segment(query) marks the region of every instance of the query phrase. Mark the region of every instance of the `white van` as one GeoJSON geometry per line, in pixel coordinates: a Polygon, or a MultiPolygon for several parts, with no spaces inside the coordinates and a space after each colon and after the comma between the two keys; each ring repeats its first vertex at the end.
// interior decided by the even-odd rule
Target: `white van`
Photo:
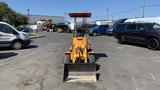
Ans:
{"type": "Polygon", "coordinates": [[[0,22],[0,47],[10,47],[17,50],[17,49],[21,49],[22,47],[30,44],[31,42],[29,34],[28,34],[24,32],[17,31],[14,27],[4,22],[0,22]]]}

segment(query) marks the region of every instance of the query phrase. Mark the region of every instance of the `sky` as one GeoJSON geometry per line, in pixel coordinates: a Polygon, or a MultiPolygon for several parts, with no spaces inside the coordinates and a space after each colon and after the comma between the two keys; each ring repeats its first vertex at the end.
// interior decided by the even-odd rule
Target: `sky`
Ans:
{"type": "MultiPolygon", "coordinates": [[[[23,14],[27,14],[27,9],[30,9],[30,14],[35,15],[40,15],[59,16],[65,16],[65,13],[74,12],[85,12],[83,11],[91,12],[92,14],[92,18],[95,19],[106,19],[107,17],[107,8],[109,9],[108,14],[109,12],[109,19],[127,18],[136,17],[141,17],[142,15],[142,8],[136,8],[142,6],[144,0],[0,0],[5,2],[12,8],[16,11],[23,14]]],[[[155,17],[160,16],[160,0],[146,0],[146,5],[154,5],[146,8],[145,9],[145,17],[155,17]],[[155,5],[157,6],[153,6],[155,5]]]]}

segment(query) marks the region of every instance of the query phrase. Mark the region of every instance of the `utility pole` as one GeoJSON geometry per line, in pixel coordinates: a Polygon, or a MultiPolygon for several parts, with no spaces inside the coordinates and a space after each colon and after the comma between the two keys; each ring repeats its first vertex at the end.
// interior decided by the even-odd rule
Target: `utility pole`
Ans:
{"type": "Polygon", "coordinates": [[[112,21],[114,21],[114,16],[112,16],[112,21]]]}
{"type": "Polygon", "coordinates": [[[28,22],[30,28],[30,9],[27,9],[28,15],[28,22]]]}
{"type": "Polygon", "coordinates": [[[143,4],[142,13],[142,18],[144,18],[145,14],[145,5],[146,7],[145,3],[146,5],[146,0],[143,0],[143,4]]]}
{"type": "Polygon", "coordinates": [[[109,18],[109,9],[107,7],[107,22],[109,18]]]}
{"type": "Polygon", "coordinates": [[[67,21],[67,13],[65,13],[65,21],[67,21]]]}

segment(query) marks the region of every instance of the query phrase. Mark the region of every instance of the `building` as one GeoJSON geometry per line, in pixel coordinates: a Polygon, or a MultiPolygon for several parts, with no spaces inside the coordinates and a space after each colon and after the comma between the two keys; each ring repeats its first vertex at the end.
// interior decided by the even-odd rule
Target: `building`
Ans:
{"type": "Polygon", "coordinates": [[[62,16],[53,16],[39,15],[31,15],[29,16],[30,18],[30,24],[36,24],[41,21],[53,20],[52,21],[53,24],[62,23],[64,22],[64,17],[62,16]]]}
{"type": "Polygon", "coordinates": [[[111,20],[96,20],[96,25],[113,25],[113,21],[111,20]]]}

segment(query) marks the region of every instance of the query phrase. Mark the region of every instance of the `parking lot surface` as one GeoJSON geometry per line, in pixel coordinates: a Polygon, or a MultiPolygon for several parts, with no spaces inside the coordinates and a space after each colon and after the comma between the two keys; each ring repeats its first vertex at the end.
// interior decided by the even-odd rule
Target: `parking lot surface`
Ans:
{"type": "Polygon", "coordinates": [[[104,36],[90,37],[93,45],[92,47],[96,55],[97,60],[97,64],[100,65],[99,69],[96,73],[100,73],[99,79],[97,83],[63,83],[63,60],[64,54],[69,48],[72,34],[45,33],[46,37],[34,39],[31,45],[21,50],[0,49],[0,90],[72,90],[129,90],[160,90],[160,51],[156,51],[148,50],[145,46],[128,44],[120,45],[117,40],[112,37],[108,36],[104,36]]]}

